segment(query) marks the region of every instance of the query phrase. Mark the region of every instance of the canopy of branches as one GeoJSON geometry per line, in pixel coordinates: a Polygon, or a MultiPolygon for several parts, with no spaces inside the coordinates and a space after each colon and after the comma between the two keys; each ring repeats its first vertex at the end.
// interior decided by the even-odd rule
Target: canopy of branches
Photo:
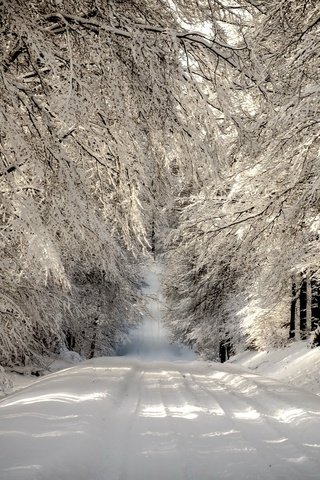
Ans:
{"type": "Polygon", "coordinates": [[[0,360],[10,364],[58,347],[68,339],[75,349],[88,356],[95,351],[109,353],[125,335],[128,327],[139,320],[139,260],[149,249],[155,228],[160,248],[168,250],[166,292],[168,303],[167,321],[177,338],[196,344],[199,350],[214,351],[220,336],[248,337],[261,346],[266,339],[264,324],[274,317],[274,329],[281,332],[284,305],[292,274],[308,268],[317,272],[319,183],[318,103],[319,87],[319,3],[315,0],[243,0],[231,1],[209,0],[115,0],[3,0],[0,7],[0,163],[1,229],[0,360]]]}

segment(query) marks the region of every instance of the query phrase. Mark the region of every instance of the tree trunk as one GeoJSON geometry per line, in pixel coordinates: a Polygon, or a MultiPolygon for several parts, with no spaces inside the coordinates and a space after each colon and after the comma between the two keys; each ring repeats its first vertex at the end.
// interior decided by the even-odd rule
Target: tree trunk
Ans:
{"type": "Polygon", "coordinates": [[[295,282],[293,280],[292,285],[292,292],[291,307],[290,322],[290,326],[289,337],[290,339],[295,337],[296,321],[296,314],[297,294],[297,286],[295,282]]]}
{"type": "Polygon", "coordinates": [[[68,330],[65,337],[66,343],[67,346],[69,350],[74,350],[75,346],[75,337],[70,330],[68,330]]]}
{"type": "Polygon", "coordinates": [[[310,275],[306,278],[307,298],[306,318],[306,329],[307,333],[310,333],[312,328],[312,293],[310,275]]]}
{"type": "Polygon", "coordinates": [[[221,363],[223,363],[227,361],[230,357],[230,349],[231,351],[230,339],[223,341],[220,342],[219,351],[219,356],[221,363]]]}
{"type": "Polygon", "coordinates": [[[301,285],[300,290],[300,338],[302,339],[306,339],[307,334],[306,330],[307,326],[307,281],[306,277],[302,277],[301,285]]]}
{"type": "Polygon", "coordinates": [[[93,326],[93,334],[90,349],[90,353],[89,357],[90,359],[94,357],[96,346],[97,327],[98,325],[98,319],[97,317],[94,321],[93,326]]]}
{"type": "Polygon", "coordinates": [[[151,247],[153,258],[155,258],[155,221],[153,217],[152,223],[151,238],[151,247]]]}
{"type": "Polygon", "coordinates": [[[316,329],[320,322],[320,290],[318,280],[312,278],[311,283],[311,292],[312,296],[311,311],[311,329],[312,331],[316,330],[316,329]]]}

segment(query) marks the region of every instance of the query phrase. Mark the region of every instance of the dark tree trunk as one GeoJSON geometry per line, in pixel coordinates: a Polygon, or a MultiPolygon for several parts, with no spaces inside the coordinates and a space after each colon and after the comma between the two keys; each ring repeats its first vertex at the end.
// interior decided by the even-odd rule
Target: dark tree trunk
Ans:
{"type": "Polygon", "coordinates": [[[93,358],[95,354],[96,344],[97,329],[98,323],[98,319],[97,317],[94,321],[93,326],[93,334],[91,343],[90,348],[90,353],[89,357],[90,359],[93,358]]]}
{"type": "Polygon", "coordinates": [[[320,323],[320,290],[318,280],[312,279],[311,282],[311,296],[312,300],[311,305],[311,330],[314,331],[320,323]]]}
{"type": "Polygon", "coordinates": [[[69,350],[74,350],[75,346],[75,336],[68,330],[65,337],[66,341],[66,344],[69,350]]]}
{"type": "Polygon", "coordinates": [[[229,340],[225,340],[227,341],[222,341],[220,342],[219,351],[219,356],[221,363],[223,363],[227,361],[230,357],[231,346],[229,340]]]}
{"type": "Polygon", "coordinates": [[[151,240],[151,248],[154,259],[155,257],[155,221],[153,218],[152,223],[151,240]]]}
{"type": "Polygon", "coordinates": [[[300,338],[302,339],[306,339],[307,335],[306,328],[307,330],[307,279],[303,276],[302,279],[300,290],[300,338]]]}
{"type": "Polygon", "coordinates": [[[295,282],[293,282],[292,285],[292,292],[291,309],[290,322],[290,326],[289,337],[290,339],[295,337],[296,321],[296,313],[297,293],[297,286],[295,282]]]}

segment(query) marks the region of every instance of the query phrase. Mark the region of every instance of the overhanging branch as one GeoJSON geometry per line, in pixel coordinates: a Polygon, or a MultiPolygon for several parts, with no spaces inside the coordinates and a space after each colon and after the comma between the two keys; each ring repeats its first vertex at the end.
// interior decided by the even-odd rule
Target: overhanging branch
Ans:
{"type": "MultiPolygon", "coordinates": [[[[242,73],[243,73],[239,65],[231,57],[230,51],[235,53],[241,51],[246,50],[247,46],[236,47],[229,45],[224,45],[208,37],[201,32],[194,31],[183,31],[181,32],[166,28],[145,24],[132,24],[127,29],[114,27],[92,18],[85,18],[80,16],[65,13],[61,14],[53,14],[43,17],[48,21],[55,22],[59,21],[66,22],[77,23],[97,33],[101,30],[111,34],[133,39],[133,30],[138,29],[138,30],[164,34],[169,34],[179,39],[200,45],[222,60],[234,69],[242,73]]],[[[50,33],[56,33],[56,29],[51,29],[50,33]]],[[[246,75],[251,80],[253,79],[246,75]]],[[[60,29],[58,31],[60,34],[60,29]]]]}

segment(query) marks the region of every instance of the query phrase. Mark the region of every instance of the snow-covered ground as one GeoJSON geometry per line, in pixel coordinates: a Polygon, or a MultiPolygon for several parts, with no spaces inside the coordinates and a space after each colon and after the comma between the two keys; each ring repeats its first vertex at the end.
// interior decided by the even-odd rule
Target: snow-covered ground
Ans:
{"type": "Polygon", "coordinates": [[[319,479],[320,459],[320,401],[319,397],[243,371],[231,365],[210,364],[198,361],[188,362],[153,362],[124,357],[115,357],[92,360],[42,379],[35,384],[0,401],[0,480],[122,480],[251,479],[319,479]]]}
{"type": "MultiPolygon", "coordinates": [[[[193,353],[168,344],[166,331],[160,326],[161,302],[157,301],[159,272],[156,268],[151,271],[146,292],[151,312],[124,351],[127,355],[118,357],[94,359],[42,378],[34,384],[10,395],[0,402],[0,480],[221,480],[226,479],[249,480],[296,480],[319,479],[320,463],[320,397],[283,384],[231,364],[218,364],[195,360],[193,353]]],[[[244,355],[234,359],[242,366],[254,368],[253,358],[244,355]]],[[[261,357],[255,357],[261,363],[261,357]]]]}
{"type": "Polygon", "coordinates": [[[320,347],[314,348],[310,348],[310,342],[305,341],[301,341],[292,344],[286,348],[261,352],[247,351],[235,356],[230,359],[229,363],[249,369],[259,374],[277,379],[292,385],[320,395],[320,347]]]}
{"type": "Polygon", "coordinates": [[[75,364],[79,363],[82,360],[80,356],[74,352],[63,349],[60,354],[52,357],[43,358],[43,363],[44,365],[41,369],[34,366],[18,367],[11,369],[7,368],[6,370],[0,371],[0,399],[3,397],[30,385],[31,385],[40,379],[30,372],[39,371],[41,376],[43,376],[71,367],[75,364]]]}

